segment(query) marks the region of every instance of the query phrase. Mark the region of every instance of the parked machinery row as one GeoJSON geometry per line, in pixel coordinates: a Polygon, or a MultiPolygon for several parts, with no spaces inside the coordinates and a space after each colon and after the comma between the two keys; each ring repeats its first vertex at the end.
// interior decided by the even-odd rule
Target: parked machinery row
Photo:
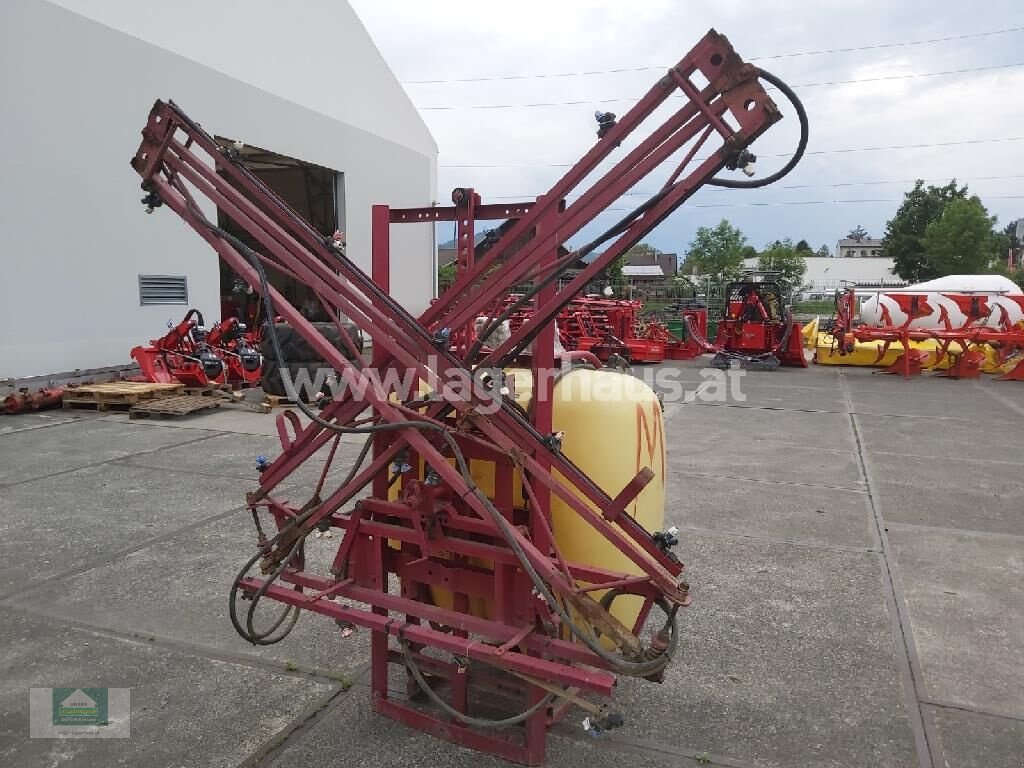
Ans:
{"type": "MultiPolygon", "coordinates": [[[[692,335],[681,337],[670,331],[668,326],[659,316],[644,312],[643,302],[637,300],[617,299],[594,295],[580,295],[573,299],[559,312],[556,321],[558,343],[564,351],[589,353],[606,363],[617,358],[629,363],[657,363],[667,359],[678,360],[695,358],[705,351],[692,335]]],[[[529,318],[533,310],[533,302],[527,302],[511,313],[508,320],[508,332],[516,332],[529,318]]],[[[680,317],[691,317],[698,328],[707,329],[707,310],[701,308],[682,310],[680,317]]],[[[509,294],[491,316],[498,316],[521,300],[521,294],[509,294]]]]}
{"type": "Polygon", "coordinates": [[[179,383],[198,388],[228,385],[234,387],[252,386],[260,382],[263,358],[259,350],[261,333],[259,328],[251,330],[236,318],[228,317],[207,330],[201,312],[191,308],[177,325],[168,320],[168,333],[150,342],[149,346],[136,346],[129,353],[137,363],[145,380],[156,383],[179,383]]]}

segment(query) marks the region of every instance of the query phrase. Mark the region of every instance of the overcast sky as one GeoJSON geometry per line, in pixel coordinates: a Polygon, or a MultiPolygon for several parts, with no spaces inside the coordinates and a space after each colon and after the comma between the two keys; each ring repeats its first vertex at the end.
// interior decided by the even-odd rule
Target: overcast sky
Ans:
{"type": "MultiPolygon", "coordinates": [[[[547,190],[566,169],[550,165],[575,162],[594,144],[594,109],[624,113],[635,99],[650,89],[665,67],[676,63],[711,26],[728,36],[737,52],[795,86],[811,118],[810,153],[790,176],[772,187],[751,191],[703,190],[646,239],[661,250],[683,253],[696,228],[728,217],[758,247],[775,238],[792,237],[831,247],[858,223],[878,237],[915,177],[940,183],[953,177],[965,181],[1003,225],[1024,214],[1024,141],[999,141],[895,150],[834,152],[860,148],[1024,138],[1024,5],[1013,0],[904,2],[825,0],[814,2],[692,2],[600,0],[494,3],[350,0],[440,146],[438,198],[445,203],[453,186],[475,186],[487,202],[529,199],[547,190]],[[659,69],[556,77],[429,83],[413,81],[561,74],[642,67],[659,69]],[[582,105],[465,110],[469,105],[513,105],[582,100],[582,105]],[[893,76],[980,69],[986,70],[897,79],[893,76]],[[855,51],[784,56],[839,48],[869,48],[855,51]],[[910,45],[890,45],[968,35],[974,37],[910,45]],[[812,86],[851,80],[870,82],[812,86]]],[[[789,151],[798,136],[792,109],[779,100],[786,118],[753,146],[761,156],[789,151]]],[[[572,243],[611,224],[620,213],[607,213],[572,243]]],[[[764,158],[757,166],[761,175],[784,160],[764,158]]],[[[663,179],[653,179],[641,187],[655,190],[663,179]]]]}

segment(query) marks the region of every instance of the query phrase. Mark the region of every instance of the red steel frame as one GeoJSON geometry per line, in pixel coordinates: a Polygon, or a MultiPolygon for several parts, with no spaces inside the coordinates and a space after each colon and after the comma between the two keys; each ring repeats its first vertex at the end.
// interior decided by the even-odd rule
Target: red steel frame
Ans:
{"type": "Polygon", "coordinates": [[[654,475],[644,466],[625,488],[603,489],[562,454],[551,431],[551,380],[538,374],[553,366],[554,317],[587,282],[663,220],[781,116],[751,67],[743,63],[723,36],[711,31],[640,99],[550,191],[533,202],[484,206],[474,193],[452,207],[397,210],[373,207],[372,279],[303,221],[173,103],[156,102],[132,165],[141,176],[150,204],[165,205],[179,215],[255,290],[263,291],[252,257],[307,284],[332,312],[346,315],[373,339],[374,369],[411,371],[437,394],[432,400],[403,401],[376,387],[367,367],[339,353],[273,286],[268,292],[275,311],[333,366],[348,390],[322,410],[320,418],[334,425],[395,425],[395,430],[375,433],[372,461],[331,492],[323,487],[341,435],[317,422],[303,424],[289,411],[277,419],[283,453],[261,473],[260,487],[247,497],[263,543],[260,515],[271,515],[283,537],[265,548],[264,575],[284,560],[278,579],[249,576],[240,581],[243,592],[371,630],[373,706],[377,711],[462,745],[530,765],[543,761],[546,728],[584,694],[610,696],[616,680],[608,660],[573,638],[523,570],[528,563],[571,613],[612,641],[622,659],[642,658],[641,630],[651,607],[690,603],[679,560],[625,511],[654,475]],[[533,315],[503,343],[477,360],[462,360],[439,340],[440,331],[466,329],[516,285],[545,279],[564,263],[557,249],[615,201],[689,144],[686,156],[648,208],[623,225],[609,247],[560,292],[553,280],[537,294],[533,315]],[[461,270],[454,286],[417,319],[388,296],[390,225],[457,221],[461,270]],[[469,684],[495,687],[537,703],[556,685],[558,704],[542,707],[517,730],[484,732],[389,696],[388,668],[398,661],[390,639],[395,637],[435,681],[447,681],[450,704],[463,713],[469,706],[469,684]],[[550,500],[556,497],[632,561],[635,575],[563,560],[551,529],[550,500]],[[471,375],[471,367],[498,364],[532,340],[538,390],[529,416],[471,375]],[[329,574],[306,571],[300,543],[320,524],[344,531],[329,574]],[[279,495],[282,483],[325,447],[331,454],[307,503],[295,506],[279,495]],[[640,617],[632,628],[619,624],[591,595],[610,586],[644,598],[640,617]],[[487,461],[495,467],[494,496],[489,500],[451,461],[454,444],[467,460],[487,461]],[[239,248],[202,217],[197,201],[213,203],[247,233],[256,251],[239,248]],[[609,157],[648,117],[682,90],[682,105],[616,162],[609,157]],[[480,261],[473,260],[474,221],[500,218],[517,220],[480,261]],[[565,198],[607,162],[611,165],[571,205],[565,198]],[[409,465],[396,494],[390,466],[409,465]],[[693,156],[714,135],[719,143],[698,163],[693,156]],[[423,653],[431,648],[458,657],[453,664],[423,653]],[[431,588],[449,591],[451,606],[440,605],[431,588]],[[389,593],[389,574],[401,583],[400,594],[389,593]],[[698,72],[709,84],[700,90],[690,80],[698,72]],[[371,497],[350,503],[368,485],[371,497]]]}

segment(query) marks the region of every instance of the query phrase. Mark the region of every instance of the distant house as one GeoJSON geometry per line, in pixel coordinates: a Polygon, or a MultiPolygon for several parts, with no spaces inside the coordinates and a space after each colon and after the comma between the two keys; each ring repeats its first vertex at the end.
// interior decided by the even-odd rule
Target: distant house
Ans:
{"type": "MultiPolygon", "coordinates": [[[[677,255],[673,253],[629,253],[624,269],[644,267],[657,267],[659,272],[639,272],[633,273],[639,277],[671,277],[677,273],[678,265],[677,255]]],[[[630,274],[625,271],[626,276],[630,274]]]]}
{"type": "Polygon", "coordinates": [[[677,254],[671,253],[632,253],[627,256],[627,260],[623,267],[623,275],[629,284],[636,286],[645,285],[662,284],[664,280],[677,274],[678,266],[677,254]]]}
{"type": "Polygon", "coordinates": [[[859,241],[853,239],[845,238],[838,241],[835,252],[835,258],[862,258],[881,257],[882,239],[865,238],[859,241]]]}
{"type": "Polygon", "coordinates": [[[661,265],[630,265],[628,264],[623,267],[623,275],[626,279],[628,283],[635,286],[647,284],[661,284],[664,280],[666,276],[661,265]]]}

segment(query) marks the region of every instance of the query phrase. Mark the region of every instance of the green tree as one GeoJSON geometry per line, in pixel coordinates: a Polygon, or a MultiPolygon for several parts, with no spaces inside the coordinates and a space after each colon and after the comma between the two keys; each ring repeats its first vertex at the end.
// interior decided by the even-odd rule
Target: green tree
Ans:
{"type": "Polygon", "coordinates": [[[796,244],[794,249],[798,252],[808,254],[813,254],[813,250],[807,240],[801,238],[796,244]]]}
{"type": "Polygon", "coordinates": [[[776,278],[782,287],[784,295],[789,296],[803,288],[803,279],[807,269],[806,259],[803,252],[798,250],[791,239],[787,238],[769,243],[758,259],[758,271],[779,273],[776,278]]]}
{"type": "Polygon", "coordinates": [[[939,276],[953,274],[973,274],[986,271],[994,264],[999,254],[1000,238],[993,230],[996,219],[990,216],[976,195],[968,198],[951,200],[944,208],[940,217],[928,224],[921,242],[927,266],[939,276]]]}
{"type": "Polygon", "coordinates": [[[848,233],[847,238],[859,242],[870,238],[869,234],[859,223],[855,228],[848,233]]]}
{"type": "MultiPolygon", "coordinates": [[[[996,234],[997,241],[996,248],[998,256],[998,260],[994,271],[1008,275],[1007,265],[1010,252],[1013,251],[1015,264],[1019,264],[1021,257],[1021,243],[1016,234],[1016,221],[1013,221],[996,234]]],[[[1013,269],[1014,274],[1019,270],[1013,269]]]]}
{"type": "Polygon", "coordinates": [[[725,218],[715,227],[698,227],[693,240],[689,245],[683,267],[684,272],[691,274],[695,271],[700,274],[729,279],[741,274],[746,238],[740,230],[732,226],[725,218]]]}
{"type": "Polygon", "coordinates": [[[923,241],[928,225],[940,219],[947,205],[954,200],[967,198],[967,187],[958,187],[955,179],[943,187],[925,186],[922,180],[916,181],[913,189],[906,193],[903,201],[893,218],[888,221],[882,243],[882,256],[894,258],[894,272],[903,279],[916,282],[940,276],[940,272],[928,260],[923,241]]]}
{"type": "Polygon", "coordinates": [[[997,233],[997,260],[992,272],[1002,275],[1010,279],[1019,286],[1024,286],[1024,266],[1021,262],[1024,253],[1021,248],[1021,243],[1016,234],[1016,220],[997,233]],[[1008,256],[1012,250],[1014,257],[1014,267],[1010,269],[1008,256]]]}
{"type": "Polygon", "coordinates": [[[604,270],[604,277],[617,293],[621,291],[624,286],[626,281],[624,273],[624,268],[627,262],[628,252],[622,254],[612,261],[604,270]]]}
{"type": "Polygon", "coordinates": [[[454,282],[457,276],[457,265],[453,262],[448,264],[438,266],[438,295],[443,294],[454,282]]]}
{"type": "Polygon", "coordinates": [[[818,257],[829,258],[832,256],[831,251],[827,245],[824,244],[813,254],[818,257]]]}

